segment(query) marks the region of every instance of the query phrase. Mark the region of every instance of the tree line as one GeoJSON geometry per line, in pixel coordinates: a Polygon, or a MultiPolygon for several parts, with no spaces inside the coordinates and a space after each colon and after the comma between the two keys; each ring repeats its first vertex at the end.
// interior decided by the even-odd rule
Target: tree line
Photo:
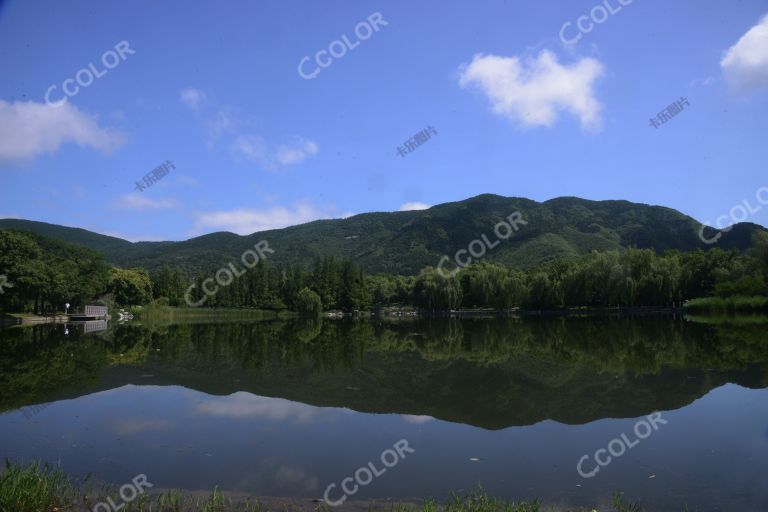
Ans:
{"type": "MultiPolygon", "coordinates": [[[[368,274],[353,260],[339,260],[331,257],[318,260],[309,268],[299,265],[277,267],[261,262],[253,269],[207,300],[204,307],[247,307],[315,312],[332,309],[357,310],[386,307],[411,306],[434,312],[465,308],[508,309],[518,307],[530,309],[551,309],[571,307],[626,307],[649,306],[675,307],[692,298],[712,296],[768,296],[768,234],[762,233],[755,237],[755,247],[748,253],[715,249],[687,252],[671,251],[659,256],[651,249],[630,249],[623,251],[592,252],[577,259],[557,259],[527,270],[514,269],[498,263],[482,262],[470,265],[452,277],[430,266],[415,276],[368,274]]],[[[184,306],[185,283],[178,270],[164,268],[156,280],[155,297],[172,305],[184,306]]],[[[202,282],[206,274],[195,277],[191,300],[202,298],[202,282]]]]}
{"type": "MultiPolygon", "coordinates": [[[[515,269],[498,263],[485,261],[472,264],[451,277],[432,267],[425,268],[416,276],[366,274],[360,265],[351,259],[323,258],[306,267],[298,264],[278,266],[262,261],[206,299],[201,308],[253,308],[277,310],[286,309],[310,313],[334,309],[349,311],[386,307],[411,306],[434,312],[465,308],[507,309],[517,307],[532,309],[551,309],[567,307],[598,307],[677,306],[689,299],[711,296],[723,297],[768,295],[768,233],[760,233],[755,237],[753,249],[745,253],[715,249],[657,254],[651,249],[629,249],[622,251],[593,252],[576,259],[556,259],[526,270],[515,269]]],[[[77,307],[100,298],[119,305],[129,306],[150,303],[184,307],[204,299],[203,282],[214,272],[185,276],[183,269],[166,266],[151,277],[145,270],[109,267],[98,252],[29,233],[0,229],[0,273],[13,285],[0,293],[0,311],[32,311],[61,310],[65,301],[77,307]]]]}
{"type": "Polygon", "coordinates": [[[675,251],[660,255],[649,249],[630,249],[623,251],[592,252],[577,259],[557,259],[523,272],[493,263],[482,263],[468,267],[453,279],[446,279],[433,269],[425,269],[416,280],[413,302],[421,308],[434,310],[485,307],[500,309],[519,307],[530,309],[553,309],[571,307],[627,307],[650,306],[675,307],[690,299],[709,296],[767,295],[768,242],[763,247],[762,260],[756,249],[752,255],[717,249],[682,253],[675,251]]]}
{"type": "Polygon", "coordinates": [[[3,288],[0,294],[0,311],[47,313],[64,310],[64,304],[69,303],[73,309],[79,309],[86,304],[108,295],[117,303],[123,305],[143,304],[152,300],[152,282],[146,270],[112,268],[104,262],[103,257],[99,252],[31,233],[12,230],[0,230],[0,275],[5,276],[8,286],[3,288]]]}

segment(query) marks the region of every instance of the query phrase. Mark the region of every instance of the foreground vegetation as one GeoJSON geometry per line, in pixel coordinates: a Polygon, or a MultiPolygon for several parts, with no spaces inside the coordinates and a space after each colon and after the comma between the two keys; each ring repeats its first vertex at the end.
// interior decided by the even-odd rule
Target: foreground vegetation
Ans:
{"type": "Polygon", "coordinates": [[[730,297],[709,297],[692,300],[685,304],[686,311],[691,313],[722,314],[732,314],[737,312],[744,313],[768,313],[768,297],[762,296],[754,296],[750,297],[740,296],[734,296],[730,297]]]}
{"type": "Polygon", "coordinates": [[[168,322],[175,323],[200,320],[231,321],[268,320],[296,317],[290,311],[282,311],[236,308],[219,308],[215,309],[207,308],[175,307],[167,306],[157,302],[153,302],[145,306],[136,306],[130,311],[139,319],[150,322],[168,322]]]}
{"type": "Polygon", "coordinates": [[[209,272],[184,277],[182,268],[165,266],[152,277],[145,269],[110,268],[97,252],[28,233],[0,229],[0,272],[14,285],[0,294],[0,311],[33,311],[59,310],[66,301],[77,307],[100,298],[104,304],[129,306],[147,304],[183,306],[196,303],[202,308],[249,308],[267,310],[291,310],[309,314],[332,309],[355,310],[408,305],[435,312],[466,308],[488,308],[502,310],[518,307],[534,310],[567,308],[656,307],[678,307],[691,299],[718,297],[710,302],[693,302],[691,310],[762,311],[768,292],[768,232],[758,232],[754,238],[754,247],[745,253],[715,249],[686,252],[673,251],[660,255],[649,249],[595,252],[576,258],[559,258],[524,271],[484,260],[461,269],[426,267],[416,276],[388,275],[367,275],[354,260],[320,259],[309,267],[298,264],[275,266],[261,261],[224,286],[211,283],[220,266],[212,264],[209,272]],[[205,282],[217,292],[206,295],[203,291],[205,282]]]}
{"type": "MultiPolygon", "coordinates": [[[[104,487],[96,491],[90,490],[89,482],[74,483],[61,468],[35,462],[24,465],[6,461],[5,469],[0,475],[0,512],[78,512],[93,509],[97,504],[110,497],[123,512],[265,512],[271,509],[270,503],[260,501],[236,500],[227,497],[217,489],[205,498],[189,495],[177,490],[156,494],[140,494],[132,502],[123,504],[118,497],[118,488],[114,486],[104,487]]],[[[421,504],[369,504],[368,509],[388,510],[392,512],[566,512],[565,509],[543,507],[538,501],[515,503],[488,497],[481,488],[465,496],[454,495],[446,502],[426,501],[421,504]]],[[[644,509],[636,502],[625,502],[621,493],[615,492],[612,500],[614,512],[640,512],[644,509]]],[[[313,500],[312,506],[285,502],[277,504],[275,508],[286,512],[290,510],[330,510],[326,505],[313,500]]],[[[569,509],[574,512],[587,509],[569,509]]],[[[106,505],[101,508],[112,508],[106,505]]]]}

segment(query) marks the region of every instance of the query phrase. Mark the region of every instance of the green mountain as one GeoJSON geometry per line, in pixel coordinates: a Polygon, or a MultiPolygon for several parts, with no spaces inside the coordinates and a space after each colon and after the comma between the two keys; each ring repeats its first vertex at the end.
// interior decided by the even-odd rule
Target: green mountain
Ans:
{"type": "MultiPolygon", "coordinates": [[[[673,209],[618,200],[594,201],[571,197],[563,197],[541,202],[526,199],[484,194],[461,201],[443,204],[419,211],[366,213],[344,219],[324,220],[242,236],[227,232],[214,233],[179,242],[132,242],[79,229],[19,219],[1,219],[0,227],[28,231],[99,250],[111,264],[129,267],[140,266],[154,272],[165,264],[182,267],[187,272],[206,271],[239,259],[243,252],[261,240],[266,240],[275,253],[270,256],[272,263],[309,263],[319,256],[349,257],[359,262],[370,273],[414,274],[426,266],[436,266],[444,255],[451,256],[484,234],[492,245],[497,239],[493,226],[517,211],[526,222],[513,236],[488,251],[484,258],[520,268],[526,268],[557,257],[573,257],[595,250],[619,250],[630,247],[651,248],[659,252],[671,249],[687,251],[699,248],[748,249],[754,232],[766,229],[753,223],[739,223],[712,245],[705,244],[699,239],[700,222],[673,209]]],[[[707,227],[704,236],[711,237],[716,231],[707,227]]]]}

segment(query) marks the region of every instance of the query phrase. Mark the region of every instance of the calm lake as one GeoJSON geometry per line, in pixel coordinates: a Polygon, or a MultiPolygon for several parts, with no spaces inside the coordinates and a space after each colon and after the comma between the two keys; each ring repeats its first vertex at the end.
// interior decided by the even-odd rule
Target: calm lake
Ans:
{"type": "Polygon", "coordinates": [[[216,486],[226,491],[309,500],[321,497],[332,483],[331,499],[342,497],[342,481],[370,462],[381,472],[381,454],[403,439],[411,450],[348,500],[414,500],[472,491],[479,484],[491,495],[518,500],[540,498],[545,504],[602,505],[618,488],[650,510],[747,511],[768,511],[768,324],[759,322],[703,323],[666,316],[645,317],[421,319],[393,321],[311,321],[293,320],[168,324],[128,323],[89,334],[80,326],[47,326],[0,329],[0,458],[58,462],[73,476],[92,474],[96,479],[121,484],[143,472],[156,489],[177,488],[210,491],[216,486]],[[658,411],[653,430],[636,427],[658,411]]]}

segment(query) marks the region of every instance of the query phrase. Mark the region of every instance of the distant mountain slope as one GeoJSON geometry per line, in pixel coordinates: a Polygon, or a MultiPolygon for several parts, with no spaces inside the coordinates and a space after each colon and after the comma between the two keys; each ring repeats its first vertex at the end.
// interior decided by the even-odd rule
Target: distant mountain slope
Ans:
{"type": "MultiPolygon", "coordinates": [[[[594,201],[571,197],[562,197],[540,203],[527,199],[485,194],[462,201],[442,204],[427,210],[360,214],[346,219],[325,220],[243,236],[225,232],[213,233],[181,242],[130,242],[80,229],[18,219],[0,219],[0,227],[29,231],[102,251],[109,262],[123,266],[141,266],[155,271],[165,264],[183,267],[187,272],[206,271],[239,258],[243,251],[264,239],[276,252],[270,257],[274,263],[310,263],[319,256],[351,257],[361,263],[368,272],[414,274],[424,267],[436,265],[444,254],[452,257],[460,249],[466,249],[470,242],[484,235],[493,243],[497,239],[493,229],[496,224],[518,210],[527,222],[514,236],[489,251],[485,258],[521,268],[532,266],[559,256],[574,257],[592,250],[618,250],[629,247],[650,248],[660,252],[670,249],[686,251],[701,248],[746,249],[750,246],[753,233],[764,228],[755,224],[741,223],[723,235],[715,245],[707,245],[699,239],[700,224],[694,219],[672,209],[624,201],[594,201]]],[[[716,231],[708,229],[705,234],[710,237],[716,231]]]]}

